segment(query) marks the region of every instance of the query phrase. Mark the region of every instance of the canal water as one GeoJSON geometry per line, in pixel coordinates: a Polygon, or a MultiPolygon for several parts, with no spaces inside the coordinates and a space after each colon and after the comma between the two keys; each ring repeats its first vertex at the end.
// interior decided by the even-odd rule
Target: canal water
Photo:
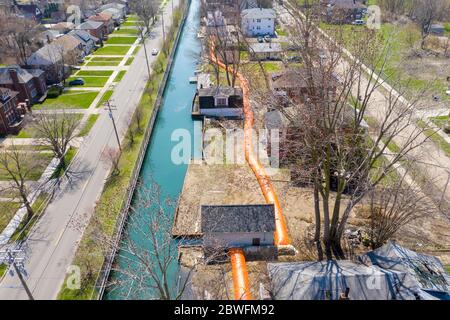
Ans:
{"type": "MultiPolygon", "coordinates": [[[[140,174],[140,184],[136,190],[134,202],[135,212],[130,212],[130,219],[124,232],[124,243],[131,241],[116,257],[116,270],[126,269],[126,272],[113,271],[109,279],[118,283],[107,290],[103,299],[142,299],[157,298],[151,288],[151,279],[138,279],[134,273],[142,273],[145,266],[141,265],[134,270],[133,259],[127,251],[131,248],[152,252],[152,242],[148,240],[149,232],[153,232],[154,228],[149,231],[148,224],[152,222],[151,216],[160,213],[161,209],[158,205],[151,204],[142,206],[142,199],[138,200],[139,196],[154,201],[154,197],[158,197],[167,217],[172,221],[175,208],[173,204],[177,201],[181,193],[188,163],[178,163],[173,161],[171,156],[175,147],[179,144],[180,137],[188,133],[194,137],[194,122],[191,118],[191,105],[196,85],[189,83],[189,77],[193,77],[200,56],[201,44],[197,37],[199,22],[200,0],[192,0],[190,6],[187,18],[183,28],[163,97],[163,102],[158,114],[140,174]],[[167,203],[167,199],[170,199],[171,204],[167,203]],[[148,192],[153,195],[147,197],[148,192]],[[154,191],[157,185],[158,192],[154,191]],[[139,284],[134,281],[144,282],[139,284]]],[[[171,263],[170,270],[170,281],[171,287],[175,288],[178,280],[178,266],[176,262],[176,243],[171,252],[175,256],[171,263]]],[[[191,151],[194,156],[197,152],[191,151]]]]}

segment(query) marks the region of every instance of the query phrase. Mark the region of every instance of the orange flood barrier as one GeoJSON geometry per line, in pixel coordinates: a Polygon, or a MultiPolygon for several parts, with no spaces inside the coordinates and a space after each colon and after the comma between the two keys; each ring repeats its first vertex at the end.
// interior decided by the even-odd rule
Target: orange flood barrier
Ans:
{"type": "Polygon", "coordinates": [[[230,260],[231,258],[233,280],[234,296],[235,300],[252,300],[252,296],[251,296],[245,258],[243,250],[238,248],[233,248],[229,250],[230,260]]]}
{"type": "Polygon", "coordinates": [[[250,106],[249,95],[249,87],[247,79],[240,73],[235,71],[229,66],[227,67],[223,62],[218,59],[214,53],[214,44],[211,40],[210,51],[211,60],[222,68],[234,73],[239,80],[243,93],[243,109],[245,118],[244,125],[244,141],[245,157],[256,177],[261,189],[267,203],[274,204],[275,210],[275,220],[276,228],[274,240],[276,245],[289,245],[291,242],[288,233],[287,228],[280,203],[270,179],[256,156],[254,155],[252,145],[252,132],[254,119],[252,110],[250,106]]]}

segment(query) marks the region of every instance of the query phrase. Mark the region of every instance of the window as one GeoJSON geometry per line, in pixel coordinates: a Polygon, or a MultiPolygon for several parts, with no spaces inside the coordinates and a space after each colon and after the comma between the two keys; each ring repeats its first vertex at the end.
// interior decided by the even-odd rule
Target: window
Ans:
{"type": "Polygon", "coordinates": [[[252,245],[255,246],[260,246],[260,238],[252,238],[252,245]]]}
{"type": "Polygon", "coordinates": [[[261,19],[256,19],[256,20],[259,24],[261,21],[261,19]]]}
{"type": "Polygon", "coordinates": [[[215,102],[216,106],[226,106],[228,105],[228,101],[226,100],[229,100],[225,97],[216,97],[215,102]]]}

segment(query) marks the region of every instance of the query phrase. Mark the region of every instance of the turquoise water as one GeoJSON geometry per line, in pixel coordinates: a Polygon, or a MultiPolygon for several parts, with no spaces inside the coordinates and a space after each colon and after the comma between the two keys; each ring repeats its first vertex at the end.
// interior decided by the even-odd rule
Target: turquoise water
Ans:
{"type": "MultiPolygon", "coordinates": [[[[179,141],[172,141],[172,135],[175,130],[180,129],[185,133],[193,135],[194,123],[191,118],[191,103],[196,88],[195,84],[190,84],[188,80],[194,73],[201,49],[201,45],[197,37],[199,22],[199,16],[200,0],[191,0],[189,11],[176,52],[170,75],[164,93],[164,100],[157,117],[140,175],[140,183],[135,194],[134,206],[136,207],[139,195],[148,200],[150,192],[152,198],[159,197],[166,215],[172,221],[174,210],[173,202],[177,201],[181,192],[187,168],[187,163],[174,164],[171,158],[172,150],[179,141]],[[165,203],[166,199],[171,199],[171,204],[165,203]],[[159,186],[157,191],[155,185],[159,186]]],[[[126,268],[126,272],[112,272],[110,278],[113,282],[115,279],[119,283],[106,291],[105,299],[138,299],[155,298],[150,279],[137,279],[134,275],[130,277],[126,274],[143,272],[144,266],[135,267],[133,260],[128,253],[123,250],[116,258],[116,264],[119,270],[126,268]],[[135,281],[140,281],[139,286],[135,281]]],[[[152,216],[159,213],[159,207],[154,204],[147,204],[130,213],[130,220],[124,232],[124,241],[131,241],[138,249],[151,251],[152,243],[147,238],[151,236],[142,231],[150,223],[152,216]]],[[[171,263],[170,272],[171,278],[171,286],[176,287],[178,276],[178,267],[174,259],[171,263]]],[[[175,242],[170,252],[176,257],[176,246],[175,242]]]]}

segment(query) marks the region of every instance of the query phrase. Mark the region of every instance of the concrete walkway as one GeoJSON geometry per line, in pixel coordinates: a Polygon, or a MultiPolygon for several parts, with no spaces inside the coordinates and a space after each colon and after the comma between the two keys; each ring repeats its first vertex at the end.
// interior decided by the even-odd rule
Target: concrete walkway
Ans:
{"type": "MultiPolygon", "coordinates": [[[[45,213],[34,226],[24,245],[27,258],[24,264],[27,273],[26,280],[35,299],[55,299],[65,278],[66,272],[71,263],[83,232],[94,210],[95,205],[101,194],[103,186],[111,166],[101,161],[101,154],[106,147],[118,148],[110,119],[106,113],[102,112],[96,124],[87,138],[81,143],[79,150],[72,163],[72,170],[80,175],[74,180],[63,179],[53,201],[49,205],[45,213]]],[[[125,75],[122,81],[117,85],[111,98],[118,107],[113,113],[116,120],[119,136],[123,139],[127,129],[127,121],[130,115],[137,107],[145,88],[148,77],[144,50],[139,50],[129,70],[125,75]]],[[[17,276],[11,277],[8,273],[0,284],[0,299],[12,300],[27,299],[27,295],[21,286],[17,276]]],[[[160,48],[162,38],[161,21],[155,24],[155,37],[147,40],[148,48],[160,48]]],[[[165,7],[164,12],[165,27],[168,31],[171,23],[171,6],[165,7]]],[[[149,53],[148,58],[151,64],[157,58],[149,53]]],[[[174,0],[174,5],[178,6],[178,0],[174,0]]]]}

